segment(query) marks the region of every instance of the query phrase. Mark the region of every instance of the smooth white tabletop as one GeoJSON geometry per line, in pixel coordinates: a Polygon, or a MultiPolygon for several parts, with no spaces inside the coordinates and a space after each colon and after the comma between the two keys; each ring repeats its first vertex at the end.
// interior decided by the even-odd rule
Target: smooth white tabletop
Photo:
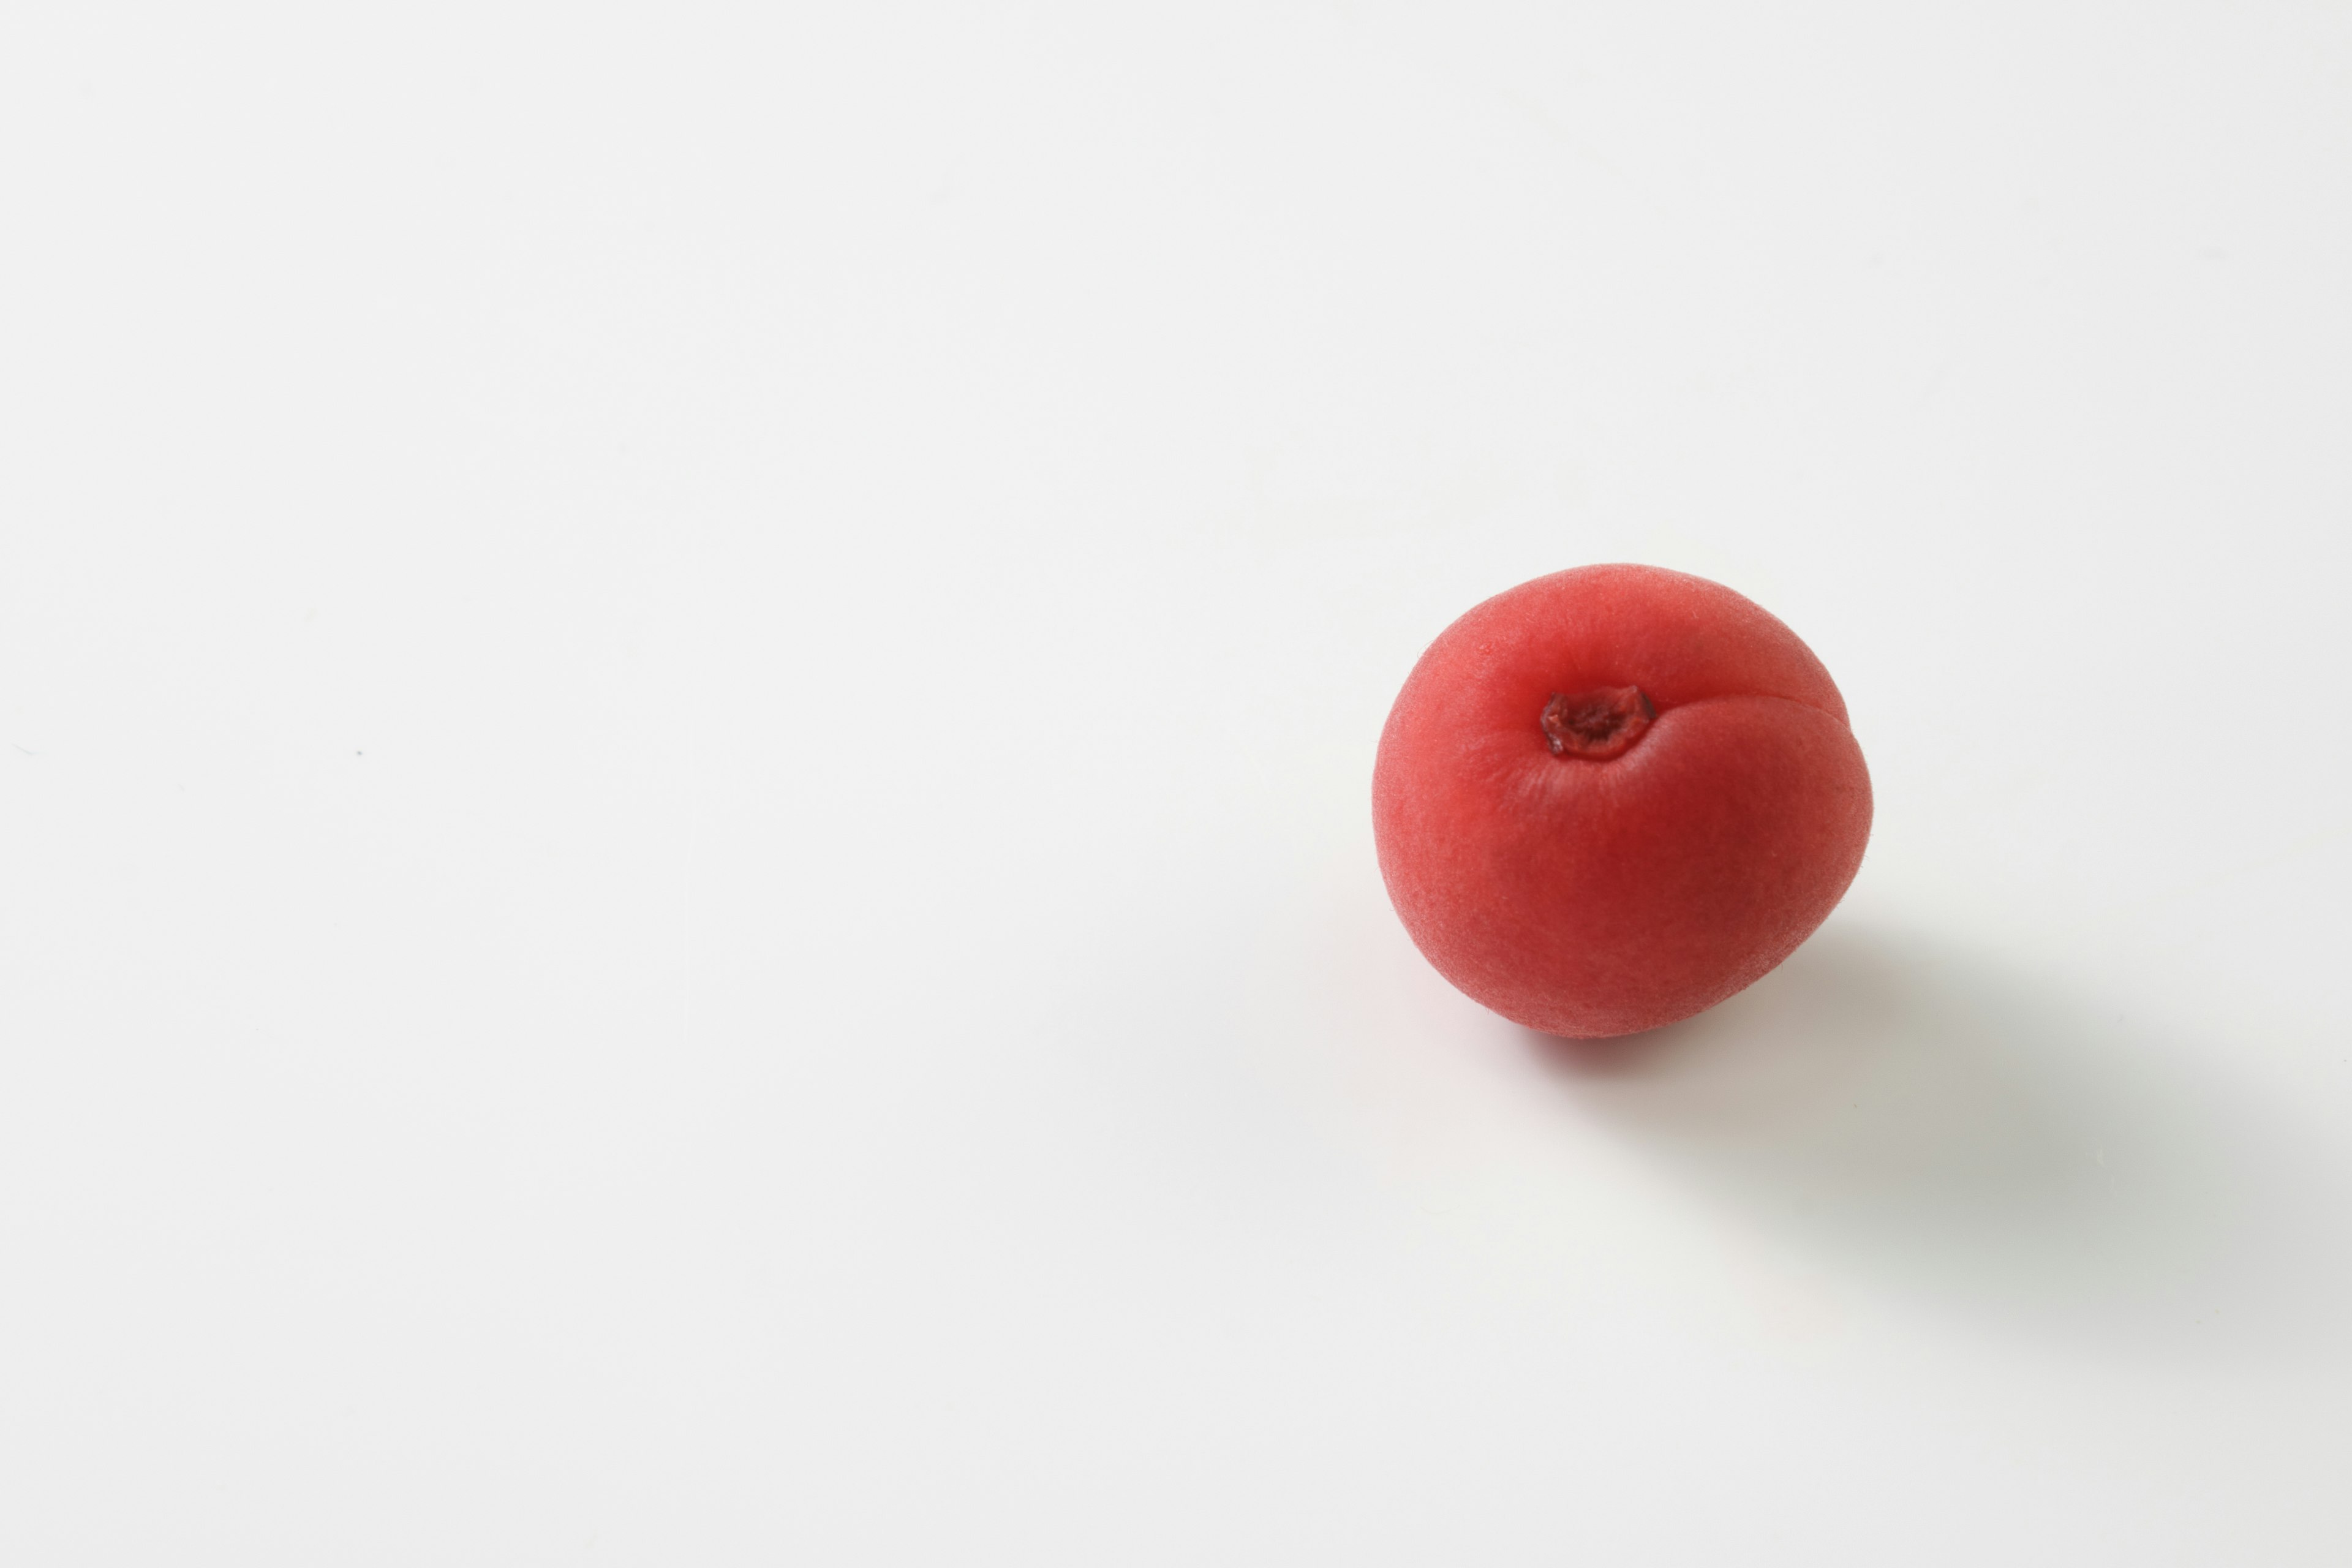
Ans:
{"type": "Polygon", "coordinates": [[[2339,5],[786,7],[22,7],[0,35],[0,1558],[16,1564],[879,1564],[2339,1565],[2352,1561],[2352,12],[2339,5]],[[1426,641],[1475,600],[1550,569],[1649,561],[1722,580],[1787,619],[1841,681],[1878,790],[1870,857],[1831,923],[1749,994],[1625,1052],[1554,1048],[1452,993],[1389,912],[1370,851],[1368,775],[1385,707],[1426,641]]]}

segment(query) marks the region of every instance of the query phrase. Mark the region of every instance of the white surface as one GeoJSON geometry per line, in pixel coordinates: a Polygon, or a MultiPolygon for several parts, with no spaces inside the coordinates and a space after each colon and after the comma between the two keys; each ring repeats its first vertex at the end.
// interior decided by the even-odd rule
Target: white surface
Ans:
{"type": "Polygon", "coordinates": [[[2352,15],[2340,6],[1666,7],[426,9],[11,6],[0,71],[0,1557],[16,1563],[2343,1564],[2352,1328],[2346,532],[2352,495],[2352,15]],[[1875,842],[1847,904],[1782,972],[1627,1066],[1546,1053],[1437,981],[1386,910],[1365,801],[1379,721],[1421,647],[1471,602],[1548,569],[1616,558],[1694,569],[1756,596],[1807,637],[1843,683],[1879,789],[1875,842]]]}

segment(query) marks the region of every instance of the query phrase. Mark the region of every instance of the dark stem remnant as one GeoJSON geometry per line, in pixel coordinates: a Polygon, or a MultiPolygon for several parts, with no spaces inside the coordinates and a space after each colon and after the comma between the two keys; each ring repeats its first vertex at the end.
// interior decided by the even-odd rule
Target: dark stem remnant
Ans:
{"type": "Polygon", "coordinates": [[[1553,754],[1599,761],[1617,757],[1643,734],[1657,714],[1654,704],[1637,686],[1591,690],[1575,695],[1552,694],[1541,714],[1541,727],[1553,754]]]}

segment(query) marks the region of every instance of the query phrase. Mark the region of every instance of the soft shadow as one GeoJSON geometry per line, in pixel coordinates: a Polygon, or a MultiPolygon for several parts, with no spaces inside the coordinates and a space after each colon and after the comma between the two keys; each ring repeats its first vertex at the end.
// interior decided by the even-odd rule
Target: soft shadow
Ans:
{"type": "Polygon", "coordinates": [[[2198,1051],[2043,981],[1919,936],[1832,925],[1749,992],[1690,1022],[1622,1041],[1571,1042],[1520,1032],[1577,1107],[1639,1144],[1717,1203],[1832,1265],[1978,1318],[2121,1349],[2165,1353],[2276,1352],[2338,1339],[2345,1320],[2347,1205],[2337,1170],[2290,1123],[2210,1078],[2198,1051]]]}

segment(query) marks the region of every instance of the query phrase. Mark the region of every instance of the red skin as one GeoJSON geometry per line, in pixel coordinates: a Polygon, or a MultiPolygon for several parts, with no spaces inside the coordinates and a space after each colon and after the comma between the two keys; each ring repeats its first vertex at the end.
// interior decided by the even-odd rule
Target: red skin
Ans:
{"type": "Polygon", "coordinates": [[[1572,1038],[1624,1035],[1685,1018],[1734,994],[1778,965],[1825,920],[1860,868],[1873,812],[1869,778],[1840,693],[1818,658],[1780,621],[1738,594],[1697,577],[1643,565],[1592,565],[1538,578],[1477,605],[1441,634],[1410,675],[1383,729],[1372,788],[1379,860],[1392,902],[1419,949],[1458,989],[1529,1028],[1572,1038]]]}

